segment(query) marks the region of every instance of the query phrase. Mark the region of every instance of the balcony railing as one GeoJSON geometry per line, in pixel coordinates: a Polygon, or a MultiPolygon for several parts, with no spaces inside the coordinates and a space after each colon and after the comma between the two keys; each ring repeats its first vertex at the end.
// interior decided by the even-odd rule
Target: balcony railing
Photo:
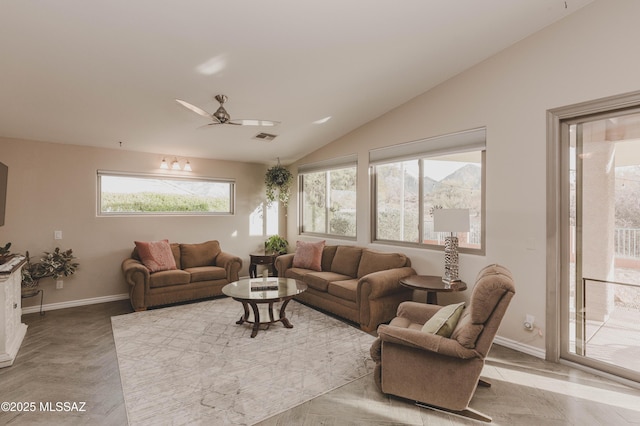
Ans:
{"type": "Polygon", "coordinates": [[[634,228],[615,228],[614,240],[615,252],[616,257],[638,259],[640,258],[640,229],[634,228]]]}

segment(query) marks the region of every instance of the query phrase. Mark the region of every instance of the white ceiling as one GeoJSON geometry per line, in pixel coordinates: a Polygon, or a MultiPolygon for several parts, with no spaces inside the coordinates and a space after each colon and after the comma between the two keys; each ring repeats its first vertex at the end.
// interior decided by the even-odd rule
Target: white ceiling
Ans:
{"type": "Polygon", "coordinates": [[[0,136],[101,147],[125,149],[169,155],[273,163],[277,157],[286,165],[398,106],[503,49],[588,4],[593,0],[410,0],[395,1],[367,0],[90,0],[3,0],[0,4],[0,136]],[[230,97],[225,106],[232,118],[251,118],[281,121],[277,127],[204,126],[208,120],[175,103],[177,97],[213,113],[217,109],[216,93],[230,97]],[[252,139],[260,131],[279,135],[270,143],[252,139]],[[327,117],[332,117],[322,125],[313,123],[327,117]]]}

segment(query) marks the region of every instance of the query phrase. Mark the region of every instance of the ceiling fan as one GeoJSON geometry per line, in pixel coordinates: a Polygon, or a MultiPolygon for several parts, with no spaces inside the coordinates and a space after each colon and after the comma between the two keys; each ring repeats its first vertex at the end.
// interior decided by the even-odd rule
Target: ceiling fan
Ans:
{"type": "Polygon", "coordinates": [[[207,124],[210,125],[228,124],[233,125],[256,126],[274,126],[280,123],[276,121],[252,119],[232,119],[226,110],[223,105],[228,99],[226,95],[216,95],[215,99],[220,103],[220,107],[212,114],[198,107],[180,99],[176,99],[177,102],[188,109],[204,117],[211,119],[214,122],[207,124]]]}

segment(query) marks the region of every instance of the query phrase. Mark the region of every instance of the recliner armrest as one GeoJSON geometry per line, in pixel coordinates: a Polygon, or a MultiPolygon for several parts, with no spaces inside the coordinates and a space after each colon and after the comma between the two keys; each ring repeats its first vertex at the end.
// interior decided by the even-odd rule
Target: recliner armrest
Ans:
{"type": "Polygon", "coordinates": [[[481,358],[480,354],[474,350],[465,348],[455,340],[443,337],[438,335],[417,330],[386,325],[380,325],[378,328],[378,335],[383,342],[387,342],[415,348],[447,356],[463,359],[481,358]]]}
{"type": "Polygon", "coordinates": [[[397,312],[397,317],[405,318],[413,323],[424,324],[437,312],[442,308],[442,306],[422,303],[411,301],[402,302],[398,307],[397,312]]]}

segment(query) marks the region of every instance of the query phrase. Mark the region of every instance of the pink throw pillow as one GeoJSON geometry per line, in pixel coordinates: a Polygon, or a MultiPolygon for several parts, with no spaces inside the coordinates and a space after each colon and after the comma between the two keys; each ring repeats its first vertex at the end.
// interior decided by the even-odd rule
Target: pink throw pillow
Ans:
{"type": "Polygon", "coordinates": [[[311,243],[300,241],[296,241],[296,249],[293,260],[293,267],[300,268],[309,269],[317,271],[322,271],[321,264],[323,250],[325,245],[325,240],[315,243],[311,243]]]}
{"type": "Polygon", "coordinates": [[[174,257],[169,243],[167,239],[163,240],[150,242],[143,242],[135,241],[135,244],[142,262],[150,272],[155,272],[167,270],[173,270],[177,269],[174,257]]]}

